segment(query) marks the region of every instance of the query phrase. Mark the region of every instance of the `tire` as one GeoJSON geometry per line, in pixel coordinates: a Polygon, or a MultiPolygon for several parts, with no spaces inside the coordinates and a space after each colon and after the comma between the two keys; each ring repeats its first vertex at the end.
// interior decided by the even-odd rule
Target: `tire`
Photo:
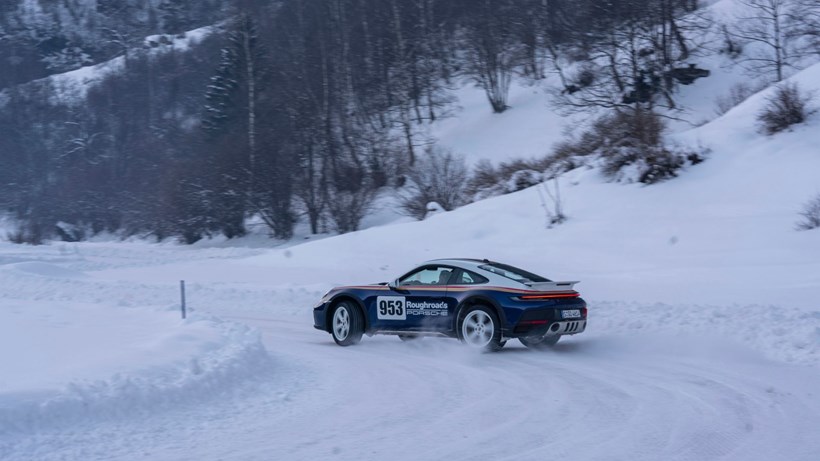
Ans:
{"type": "Polygon", "coordinates": [[[554,346],[559,340],[561,336],[559,335],[547,335],[539,337],[522,337],[518,338],[521,343],[528,348],[533,349],[541,350],[548,349],[554,346]]]}
{"type": "Polygon", "coordinates": [[[488,351],[499,351],[503,346],[501,338],[501,326],[497,316],[489,307],[482,305],[475,305],[465,309],[460,317],[458,325],[458,337],[465,344],[472,347],[488,351]]]}
{"type": "Polygon", "coordinates": [[[364,328],[362,315],[360,309],[348,301],[343,301],[335,305],[331,317],[331,333],[335,342],[341,346],[349,346],[359,343],[362,337],[364,328]]]}

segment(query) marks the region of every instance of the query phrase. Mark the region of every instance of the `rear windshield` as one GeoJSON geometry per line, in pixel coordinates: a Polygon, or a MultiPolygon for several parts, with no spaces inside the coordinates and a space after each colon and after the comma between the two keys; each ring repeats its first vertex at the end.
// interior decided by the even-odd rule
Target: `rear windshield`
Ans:
{"type": "Polygon", "coordinates": [[[496,274],[516,281],[521,283],[540,282],[547,282],[552,281],[546,278],[523,270],[509,265],[497,263],[490,263],[478,267],[482,269],[496,274]]]}

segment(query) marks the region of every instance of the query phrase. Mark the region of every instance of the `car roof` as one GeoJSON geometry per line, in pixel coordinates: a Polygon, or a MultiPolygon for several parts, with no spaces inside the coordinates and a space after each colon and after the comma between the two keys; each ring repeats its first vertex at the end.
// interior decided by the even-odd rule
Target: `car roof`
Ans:
{"type": "Polygon", "coordinates": [[[442,264],[476,272],[488,279],[489,283],[494,286],[513,288],[523,288],[527,286],[522,283],[499,275],[490,271],[486,270],[480,267],[493,262],[486,259],[458,258],[447,258],[443,259],[437,259],[426,261],[418,266],[442,264]]]}
{"type": "Polygon", "coordinates": [[[460,258],[442,258],[440,259],[431,259],[430,261],[426,261],[420,264],[421,266],[429,264],[444,264],[474,271],[479,271],[482,273],[486,272],[481,269],[481,266],[494,263],[488,259],[460,258]]]}
{"type": "Polygon", "coordinates": [[[551,291],[555,291],[555,287],[559,286],[563,287],[568,285],[571,291],[572,285],[579,282],[554,282],[548,279],[538,275],[529,273],[521,269],[501,263],[487,259],[463,258],[443,258],[437,259],[429,260],[418,265],[416,268],[427,266],[440,265],[451,266],[475,272],[489,280],[487,282],[495,286],[521,289],[522,288],[532,289],[534,286],[542,290],[551,291]],[[492,265],[502,269],[508,267],[510,271],[521,272],[530,276],[538,277],[540,280],[533,282],[525,282],[502,274],[485,266],[492,265]]]}
{"type": "Polygon", "coordinates": [[[443,258],[426,261],[420,265],[435,264],[443,264],[452,265],[457,267],[473,269],[485,264],[491,263],[491,261],[486,259],[458,258],[443,258]]]}

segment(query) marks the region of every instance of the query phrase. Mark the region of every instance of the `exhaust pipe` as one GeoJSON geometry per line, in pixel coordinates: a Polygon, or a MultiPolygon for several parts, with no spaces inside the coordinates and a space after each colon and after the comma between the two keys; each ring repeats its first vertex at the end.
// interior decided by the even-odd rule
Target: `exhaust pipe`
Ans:
{"type": "Polygon", "coordinates": [[[586,326],[586,320],[581,320],[577,321],[566,321],[556,322],[551,325],[545,335],[557,335],[574,334],[579,333],[584,331],[586,326]]]}

